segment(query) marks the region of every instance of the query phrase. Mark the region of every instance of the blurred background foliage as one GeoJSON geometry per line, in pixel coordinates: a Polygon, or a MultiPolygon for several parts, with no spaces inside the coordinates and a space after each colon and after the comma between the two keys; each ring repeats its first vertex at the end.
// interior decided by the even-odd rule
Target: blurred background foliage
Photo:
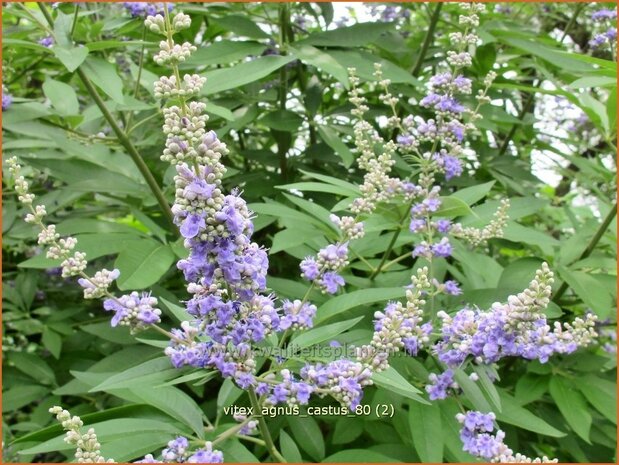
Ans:
{"type": "MultiPolygon", "coordinates": [[[[486,250],[472,251],[456,244],[455,261],[439,259],[437,278],[449,274],[462,283],[464,293],[441,303],[448,312],[468,303],[483,308],[526,286],[542,260],[558,273],[550,317],[571,319],[590,310],[600,316],[600,345],[567,358],[555,357],[546,365],[516,359],[499,368],[500,381],[469,402],[499,402],[498,419],[513,449],[574,462],[615,461],[616,423],[616,67],[614,47],[589,47],[599,26],[590,20],[592,11],[615,4],[587,3],[489,4],[479,29],[481,39],[470,76],[478,86],[491,68],[499,73],[471,146],[464,176],[447,182],[445,195],[458,190],[474,213],[460,219],[465,225],[481,225],[489,219],[503,195],[511,199],[510,219],[504,238],[492,240],[486,250]]],[[[210,125],[228,145],[226,188],[239,187],[256,215],[256,241],[270,248],[270,286],[280,297],[299,298],[306,292],[298,271],[298,261],[327,244],[331,231],[327,213],[343,210],[363,176],[354,163],[347,71],[353,65],[361,77],[376,125],[386,137],[393,136],[385,125],[387,111],[372,80],[373,63],[380,62],[395,94],[400,94],[399,114],[420,114],[416,103],[447,48],[448,33],[457,29],[458,4],[194,3],[173,5],[192,17],[192,27],[181,36],[199,49],[181,68],[208,77],[203,97],[211,116],[210,125]]],[[[62,234],[74,234],[94,267],[120,268],[120,290],[150,289],[164,303],[169,325],[178,324],[185,287],[174,265],[185,250],[131,154],[137,152],[171,204],[173,170],[158,159],[164,144],[161,109],[152,94],[152,84],[162,71],[150,60],[159,40],[123,4],[59,3],[50,8],[58,43],[48,48],[45,18],[35,3],[5,4],[3,11],[3,95],[13,99],[2,115],[3,153],[17,156],[31,167],[35,190],[62,234]]],[[[151,452],[206,415],[230,424],[221,409],[238,399],[241,391],[202,372],[172,370],[160,353],[165,342],[146,333],[134,338],[123,328],[112,329],[98,302],[83,302],[79,288],[59,276],[56,262],[44,258],[36,246],[36,229],[25,223],[9,183],[3,185],[3,447],[4,461],[62,461],[71,451],[56,438],[61,433],[46,410],[59,402],[96,427],[106,455],[126,462],[151,452]]],[[[392,402],[397,409],[393,419],[275,418],[269,424],[288,461],[418,461],[426,458],[415,425],[418,407],[399,392],[369,388],[366,403],[392,402]]],[[[332,322],[363,315],[367,318],[339,338],[352,344],[370,338],[372,312],[408,283],[416,262],[411,256],[395,261],[411,250],[412,234],[400,233],[383,272],[370,280],[367,265],[379,264],[404,212],[382,209],[369,221],[367,236],[350,247],[356,257],[346,274],[346,294],[331,300],[332,322]]],[[[452,400],[439,402],[437,448],[443,452],[433,460],[466,461],[452,417],[458,409],[452,400]]],[[[393,363],[408,384],[422,388],[432,367],[419,358],[400,358],[393,363]]],[[[230,440],[223,449],[227,460],[254,462],[265,454],[259,449],[230,440]]],[[[394,170],[404,177],[414,169],[400,157],[394,170]]],[[[311,299],[320,307],[327,299],[317,292],[311,299]]]]}

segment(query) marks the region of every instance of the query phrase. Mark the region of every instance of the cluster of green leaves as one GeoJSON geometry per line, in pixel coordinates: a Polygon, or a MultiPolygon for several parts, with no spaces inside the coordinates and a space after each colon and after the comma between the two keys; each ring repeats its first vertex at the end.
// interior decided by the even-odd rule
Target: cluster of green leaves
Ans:
{"type": "MultiPolygon", "coordinates": [[[[468,304],[484,308],[525,287],[543,260],[559,273],[548,317],[568,320],[591,309],[603,320],[602,331],[615,331],[616,233],[615,209],[616,65],[605,52],[588,53],[593,4],[516,4],[509,13],[484,14],[471,77],[477,84],[497,64],[499,74],[470,147],[478,153],[466,175],[445,184],[443,216],[474,226],[487,224],[502,197],[511,198],[510,219],[503,238],[492,240],[485,250],[472,250],[454,240],[454,260],[436,260],[433,274],[439,281],[451,276],[462,284],[463,294],[438,303],[449,312],[468,304]],[[565,98],[589,118],[583,129],[545,134],[552,111],[543,111],[547,96],[565,98]],[[555,189],[539,177],[538,162],[551,160],[562,179],[555,189]]],[[[363,173],[354,166],[346,68],[354,66],[362,81],[372,81],[373,63],[381,63],[394,93],[402,96],[398,109],[403,114],[423,115],[415,104],[448,46],[447,32],[457,28],[458,5],[404,4],[410,15],[389,22],[356,20],[352,14],[346,25],[335,25],[334,7],[330,3],[268,4],[176,4],[194,21],[179,39],[197,43],[199,49],[181,68],[208,77],[204,92],[211,127],[230,147],[226,188],[239,186],[256,215],[256,241],[270,248],[269,287],[283,298],[302,298],[308,287],[299,277],[298,262],[335,238],[329,214],[343,211],[358,192],[363,173]]],[[[152,84],[163,71],[148,59],[160,40],[117,4],[64,4],[52,12],[55,45],[47,49],[36,42],[49,33],[46,18],[34,4],[10,4],[3,11],[3,84],[15,101],[3,115],[3,149],[31,166],[35,189],[60,234],[75,235],[94,268],[120,268],[119,290],[151,290],[163,303],[166,327],[182,322],[185,290],[173,263],[185,253],[151,189],[82,78],[83,74],[145,162],[170,203],[173,197],[173,170],[158,159],[163,146],[160,105],[152,97],[152,84]]],[[[104,455],[126,462],[158,449],[179,433],[204,438],[203,420],[216,418],[215,434],[234,422],[222,412],[227,405],[248,402],[240,389],[205,370],[173,370],[161,352],[166,342],[147,333],[133,337],[123,328],[112,329],[98,302],[83,301],[75,284],[43,270],[59,266],[32,247],[37,229],[21,221],[22,212],[6,183],[3,199],[3,431],[5,461],[59,460],[72,454],[46,409],[61,402],[97,430],[104,455]]],[[[512,359],[491,373],[480,369],[478,384],[457,373],[466,407],[495,412],[512,448],[530,455],[547,454],[563,461],[602,462],[614,460],[616,445],[616,357],[596,347],[569,357],[555,357],[546,365],[512,359]]],[[[421,392],[434,363],[422,357],[397,359],[367,392],[364,403],[394,405],[394,418],[276,417],[267,422],[278,446],[288,461],[471,461],[460,448],[455,399],[428,404],[421,392]]],[[[351,244],[352,258],[345,293],[328,299],[316,291],[309,296],[318,307],[315,329],[298,335],[294,343],[307,347],[338,339],[341,343],[363,344],[371,337],[373,312],[391,299],[400,299],[414,269],[425,264],[410,257],[414,236],[403,226],[407,213],[403,207],[380,208],[366,223],[366,237],[351,244]],[[370,277],[382,261],[381,273],[370,277]]],[[[261,446],[230,439],[221,445],[227,461],[256,462],[267,455],[261,446]]],[[[388,114],[372,84],[366,84],[371,117],[388,114]]],[[[394,171],[403,177],[415,174],[415,168],[398,156],[394,171]]]]}

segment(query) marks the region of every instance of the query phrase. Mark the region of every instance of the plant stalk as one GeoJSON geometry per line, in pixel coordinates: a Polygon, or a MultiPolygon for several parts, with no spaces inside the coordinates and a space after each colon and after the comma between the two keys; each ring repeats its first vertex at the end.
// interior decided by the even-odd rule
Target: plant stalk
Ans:
{"type": "MultiPolygon", "coordinates": [[[[615,203],[607,215],[590,241],[586,248],[576,260],[577,261],[583,260],[591,254],[617,214],[617,203],[615,203]]],[[[569,287],[566,280],[563,282],[555,294],[552,300],[556,303],[558,302],[569,287]]]]}
{"type": "Polygon", "coordinates": [[[260,413],[260,404],[253,388],[248,389],[249,399],[258,419],[260,432],[265,442],[268,452],[275,461],[279,463],[287,463],[287,461],[279,452],[275,446],[264,417],[260,413]]]}
{"type": "MultiPolygon", "coordinates": [[[[82,69],[77,68],[76,72],[82,82],[116,135],[121,145],[125,148],[145,180],[156,199],[167,220],[173,231],[177,230],[173,221],[173,216],[168,202],[152,174],[135,147],[129,139],[126,133],[120,127],[100,96],[95,88],[82,69]]],[[[53,27],[53,19],[44,4],[39,2],[38,5],[42,13],[51,27],[53,27]]]]}

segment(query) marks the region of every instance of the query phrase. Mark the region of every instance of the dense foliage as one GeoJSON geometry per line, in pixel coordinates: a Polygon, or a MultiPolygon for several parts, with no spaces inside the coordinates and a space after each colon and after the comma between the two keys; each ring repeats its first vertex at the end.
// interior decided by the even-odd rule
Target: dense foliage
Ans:
{"type": "Polygon", "coordinates": [[[203,462],[313,461],[392,462],[524,461],[540,457],[576,462],[613,462],[616,458],[616,14],[613,4],[487,4],[484,13],[476,6],[447,3],[340,5],[327,3],[151,4],[61,3],[8,5],[3,8],[3,457],[4,461],[151,460],[203,462]]]}

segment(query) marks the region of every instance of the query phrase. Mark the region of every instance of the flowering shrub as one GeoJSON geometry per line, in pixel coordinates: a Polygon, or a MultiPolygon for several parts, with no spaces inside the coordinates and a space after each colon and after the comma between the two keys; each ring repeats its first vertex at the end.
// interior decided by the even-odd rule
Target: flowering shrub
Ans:
{"type": "MultiPolygon", "coordinates": [[[[615,19],[610,10],[570,6],[555,13],[570,15],[567,26],[550,28],[544,47],[529,39],[548,28],[542,20],[514,39],[508,17],[545,11],[548,5],[485,8],[484,4],[432,5],[429,20],[418,5],[373,5],[367,13],[375,21],[331,28],[335,11],[330,4],[235,6],[127,2],[121,5],[14,6],[6,20],[20,19],[8,44],[33,47],[56,67],[42,86],[48,105],[10,85],[29,73],[29,67],[3,86],[5,148],[6,184],[18,195],[4,210],[26,223],[9,222],[6,244],[10,259],[5,369],[18,376],[8,384],[9,458],[57,459],[56,451],[79,462],[202,463],[276,461],[488,461],[499,462],[606,461],[613,456],[616,418],[613,296],[616,200],[613,191],[599,185],[612,178],[616,95],[610,60],[562,50],[572,29],[615,19]],[[574,195],[558,197],[534,163],[575,147],[560,134],[566,121],[556,121],[552,135],[534,125],[536,93],[560,95],[585,114],[598,141],[591,156],[564,155],[563,176],[573,183],[574,195]],[[30,268],[46,268],[47,286],[34,305],[38,276],[30,268]],[[204,64],[221,64],[226,54],[233,67],[204,72],[204,64]],[[99,23],[98,15],[120,15],[118,22],[99,23]],[[414,63],[407,62],[413,45],[419,47],[414,63]],[[46,427],[49,411],[61,424],[46,427]],[[37,248],[28,246],[36,229],[37,248]],[[522,61],[509,65],[512,52],[522,61]],[[261,42],[233,40],[238,35],[261,42]]],[[[585,43],[598,55],[604,42],[614,54],[612,28],[585,43]]]]}

